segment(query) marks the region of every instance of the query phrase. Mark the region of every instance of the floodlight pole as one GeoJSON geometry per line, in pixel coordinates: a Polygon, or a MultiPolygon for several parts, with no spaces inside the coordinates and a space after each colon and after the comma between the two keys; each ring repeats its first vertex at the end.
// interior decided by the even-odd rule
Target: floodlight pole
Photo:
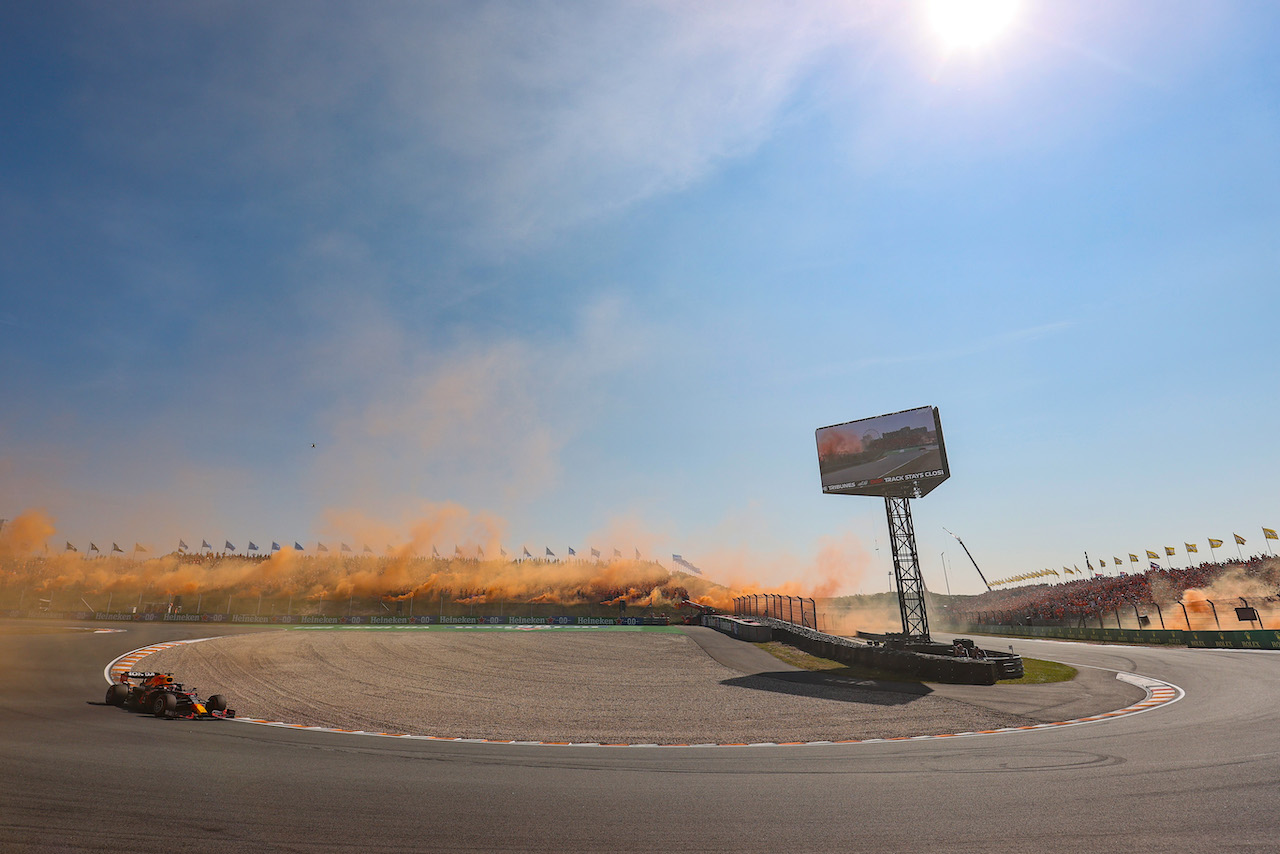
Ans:
{"type": "Polygon", "coordinates": [[[924,587],[918,559],[909,498],[885,496],[885,504],[904,636],[905,640],[929,642],[930,638],[924,595],[924,587]]]}

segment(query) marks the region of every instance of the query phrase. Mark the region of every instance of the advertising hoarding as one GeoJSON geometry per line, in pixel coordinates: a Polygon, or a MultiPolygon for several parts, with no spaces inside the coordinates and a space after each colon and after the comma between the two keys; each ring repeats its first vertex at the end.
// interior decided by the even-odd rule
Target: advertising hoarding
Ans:
{"type": "Polygon", "coordinates": [[[934,407],[920,407],[914,409],[822,427],[815,431],[822,488],[824,493],[889,497],[922,498],[950,476],[938,410],[934,407]]]}

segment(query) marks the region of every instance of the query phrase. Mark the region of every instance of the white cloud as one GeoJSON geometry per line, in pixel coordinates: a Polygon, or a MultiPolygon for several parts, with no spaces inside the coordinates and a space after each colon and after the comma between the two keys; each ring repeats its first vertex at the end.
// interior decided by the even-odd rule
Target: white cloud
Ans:
{"type": "Polygon", "coordinates": [[[528,238],[679,189],[703,177],[726,159],[752,150],[768,137],[798,82],[825,48],[847,36],[855,18],[847,4],[529,3],[483,6],[484,13],[440,26],[434,20],[385,40],[394,70],[389,85],[399,118],[417,125],[408,156],[419,154],[424,141],[456,158],[469,182],[467,193],[477,220],[509,236],[528,238]]]}
{"type": "Polygon", "coordinates": [[[166,10],[162,15],[115,13],[93,25],[81,53],[90,62],[83,107],[95,116],[92,138],[149,170],[241,183],[269,203],[336,204],[352,217],[419,217],[433,230],[460,228],[475,246],[536,240],[568,226],[689,185],[768,138],[799,82],[824,50],[849,36],[857,17],[848,3],[520,2],[334,5],[308,3],[166,10]]]}

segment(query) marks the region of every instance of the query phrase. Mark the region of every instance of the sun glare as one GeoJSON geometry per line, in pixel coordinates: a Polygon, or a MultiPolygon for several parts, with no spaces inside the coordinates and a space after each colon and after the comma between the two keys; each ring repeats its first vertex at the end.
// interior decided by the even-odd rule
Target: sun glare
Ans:
{"type": "Polygon", "coordinates": [[[1018,0],[928,0],[927,15],[937,35],[949,49],[977,49],[988,45],[1000,38],[1009,28],[1017,15],[1019,4],[1018,0]]]}

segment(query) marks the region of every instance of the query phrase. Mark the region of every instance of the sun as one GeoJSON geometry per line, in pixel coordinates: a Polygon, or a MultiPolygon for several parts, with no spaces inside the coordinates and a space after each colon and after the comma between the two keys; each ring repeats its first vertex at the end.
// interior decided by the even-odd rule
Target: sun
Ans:
{"type": "Polygon", "coordinates": [[[927,0],[927,16],[939,39],[950,49],[963,49],[972,50],[984,47],[999,39],[1012,25],[1019,10],[1019,0],[927,0]]]}

